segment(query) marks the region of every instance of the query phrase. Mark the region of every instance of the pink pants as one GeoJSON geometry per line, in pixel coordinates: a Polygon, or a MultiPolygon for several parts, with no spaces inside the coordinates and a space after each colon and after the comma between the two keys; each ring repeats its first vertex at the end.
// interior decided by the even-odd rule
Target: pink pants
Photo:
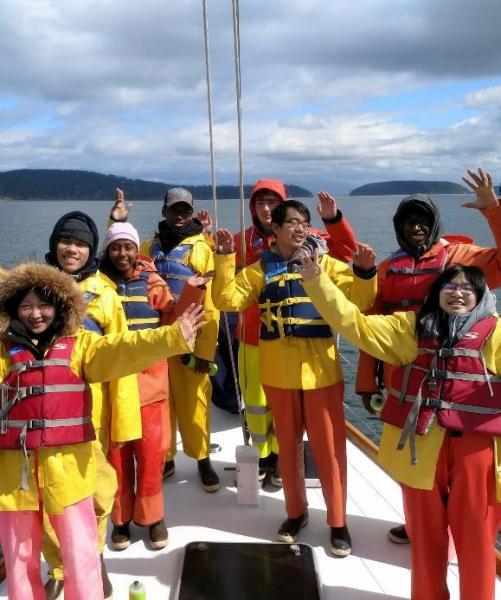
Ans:
{"type": "MultiPolygon", "coordinates": [[[[63,514],[54,514],[49,517],[60,544],[65,576],[64,594],[66,600],[103,600],[103,595],[97,526],[92,497],[65,508],[63,514]]],[[[7,576],[7,590],[9,600],[46,600],[40,570],[42,542],[43,536],[42,515],[41,511],[0,511],[0,544],[4,553],[7,576]]]]}

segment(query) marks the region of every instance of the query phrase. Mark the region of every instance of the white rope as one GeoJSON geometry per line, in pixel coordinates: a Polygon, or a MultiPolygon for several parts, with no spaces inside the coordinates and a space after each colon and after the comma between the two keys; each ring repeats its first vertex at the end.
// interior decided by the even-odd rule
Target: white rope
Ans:
{"type": "MultiPolygon", "coordinates": [[[[218,229],[218,212],[216,188],[215,159],[214,155],[213,136],[212,102],[210,60],[209,51],[209,34],[208,21],[207,0],[202,0],[203,6],[206,74],[208,109],[209,138],[210,142],[211,172],[214,218],[214,222],[216,230],[218,229]]],[[[244,412],[244,401],[242,397],[238,380],[237,369],[233,353],[233,346],[227,313],[223,311],[224,326],[229,353],[235,391],[237,399],[242,426],[244,441],[247,446],[250,442],[250,438],[244,412]]],[[[240,66],[239,48],[235,52],[236,68],[238,72],[237,77],[237,115],[239,134],[239,154],[240,176],[240,218],[241,230],[243,231],[242,240],[245,240],[245,225],[243,215],[243,167],[241,145],[241,105],[240,66]]],[[[234,34],[238,29],[238,25],[235,26],[235,6],[234,8],[234,34]]],[[[242,244],[243,252],[243,260],[245,260],[245,243],[242,244]]],[[[239,46],[239,41],[234,43],[239,46]]],[[[237,39],[239,35],[235,34],[237,39]]]]}
{"type": "Polygon", "coordinates": [[[241,267],[243,268],[246,263],[245,230],[244,197],[244,185],[242,139],[242,119],[241,96],[241,78],[240,55],[239,7],[239,0],[232,0],[233,15],[234,51],[235,67],[236,101],[238,136],[239,177],[240,222],[241,240],[241,267]]]}
{"type": "Polygon", "coordinates": [[[213,139],[212,103],[211,80],[210,62],[208,18],[207,4],[207,0],[202,0],[203,4],[204,37],[205,51],[206,73],[207,98],[208,106],[208,117],[209,137],[210,149],[211,171],[212,193],[212,201],[214,220],[214,224],[216,231],[218,228],[218,210],[216,184],[215,157],[213,139]]]}

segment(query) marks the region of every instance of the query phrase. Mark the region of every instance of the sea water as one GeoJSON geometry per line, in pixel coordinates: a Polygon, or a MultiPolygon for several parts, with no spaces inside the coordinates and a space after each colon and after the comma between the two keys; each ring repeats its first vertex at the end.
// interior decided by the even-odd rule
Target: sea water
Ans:
{"type": "MultiPolygon", "coordinates": [[[[80,210],[90,215],[96,222],[103,238],[112,201],[47,201],[34,199],[23,201],[0,200],[0,266],[10,267],[26,259],[43,260],[48,248],[48,240],[53,227],[58,218],[68,211],[80,210]]],[[[358,197],[338,196],[338,207],[349,220],[359,240],[373,246],[380,261],[397,248],[392,219],[396,207],[401,200],[401,196],[382,196],[358,197]]],[[[442,232],[465,234],[473,238],[477,245],[491,247],[494,242],[485,218],[476,210],[459,207],[461,203],[474,198],[468,195],[438,195],[433,198],[441,210],[442,232]]],[[[346,414],[352,423],[374,440],[378,440],[380,429],[379,421],[364,411],[359,400],[352,391],[357,359],[357,350],[340,340],[343,369],[346,383],[346,414]]],[[[142,240],[151,237],[161,216],[162,200],[156,201],[141,201],[134,203],[129,219],[138,230],[142,240]]],[[[238,200],[219,200],[218,205],[218,226],[237,231],[240,226],[240,210],[238,200]]],[[[321,221],[315,210],[316,202],[314,198],[301,198],[311,210],[313,226],[322,227],[321,221]]],[[[212,201],[196,201],[196,210],[202,208],[212,212],[212,201]]],[[[251,223],[247,200],[245,202],[245,215],[246,227],[251,223]]],[[[501,301],[497,308],[501,311],[501,301]]]]}

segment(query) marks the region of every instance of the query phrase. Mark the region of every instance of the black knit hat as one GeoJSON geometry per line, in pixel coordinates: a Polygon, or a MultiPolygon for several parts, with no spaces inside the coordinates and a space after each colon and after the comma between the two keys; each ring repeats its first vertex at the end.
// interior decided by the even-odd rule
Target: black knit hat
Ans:
{"type": "Polygon", "coordinates": [[[95,239],[87,220],[86,220],[79,216],[75,216],[66,220],[58,233],[59,239],[64,238],[72,238],[80,241],[88,245],[90,249],[94,249],[95,245],[95,239]]]}

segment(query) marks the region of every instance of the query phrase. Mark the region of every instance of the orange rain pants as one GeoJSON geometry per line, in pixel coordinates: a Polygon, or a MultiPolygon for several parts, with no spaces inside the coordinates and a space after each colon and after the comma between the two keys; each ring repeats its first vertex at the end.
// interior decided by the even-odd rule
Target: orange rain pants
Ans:
{"type": "Polygon", "coordinates": [[[446,583],[449,539],[448,530],[450,526],[458,558],[461,600],[494,600],[496,568],[494,545],[496,534],[501,523],[501,506],[496,500],[493,441],[490,436],[468,433],[456,438],[449,433],[445,437],[437,463],[434,488],[430,490],[414,489],[403,484],[404,504],[406,522],[412,541],[412,600],[448,600],[450,596],[446,583]]]}
{"type": "Polygon", "coordinates": [[[158,401],[141,406],[142,439],[127,442],[121,449],[109,451],[109,458],[117,473],[118,487],[111,516],[113,524],[120,525],[132,520],[139,525],[144,526],[155,524],[164,518],[163,482],[162,477],[165,453],[170,443],[170,432],[168,408],[168,401],[158,401]]]}
{"type": "Polygon", "coordinates": [[[314,461],[318,472],[324,498],[327,508],[327,524],[331,527],[340,527],[346,524],[346,489],[347,479],[346,440],[343,401],[344,383],[340,382],[333,385],[313,390],[285,389],[263,385],[274,420],[276,434],[280,448],[279,461],[288,518],[297,518],[307,509],[307,503],[304,474],[303,445],[303,435],[306,430],[314,461]]]}

